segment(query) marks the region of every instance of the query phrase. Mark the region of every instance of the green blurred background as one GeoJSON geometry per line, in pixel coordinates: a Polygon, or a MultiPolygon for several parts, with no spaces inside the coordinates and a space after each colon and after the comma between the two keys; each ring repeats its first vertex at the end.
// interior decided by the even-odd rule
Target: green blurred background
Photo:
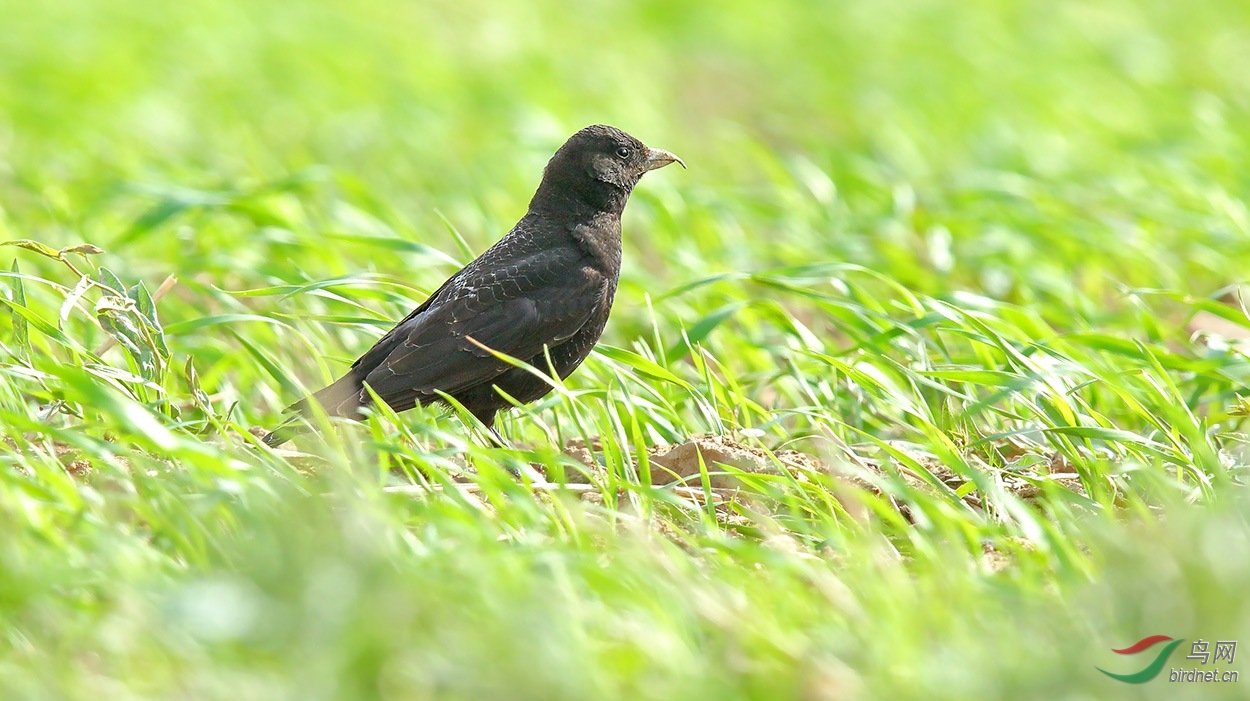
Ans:
{"type": "MultiPolygon", "coordinates": [[[[1222,265],[1247,253],[1243,170],[1250,69],[1246,6],[1235,2],[978,2],[967,4],[897,0],[877,3],[335,3],[48,3],[6,6],[0,48],[7,224],[23,221],[22,236],[55,242],[87,239],[119,254],[118,241],[141,239],[154,257],[191,248],[214,279],[243,268],[287,278],[291,258],[313,276],[359,272],[370,257],[347,246],[340,257],[303,256],[290,246],[351,225],[310,201],[267,201],[252,221],[219,216],[211,236],[197,219],[178,219],[124,236],[152,198],[143,185],[213,190],[269,183],[303,174],[312,189],[339,188],[338,198],[413,239],[452,251],[440,212],[479,250],[516,221],[549,153],[581,125],[607,121],[686,157],[694,172],[651,177],[634,210],[629,244],[637,262],[626,274],[640,286],[672,285],[687,268],[746,270],[829,259],[885,268],[904,283],[942,291],[953,278],[1003,296],[1067,295],[1071,281],[1098,288],[1104,272],[1125,283],[1208,291],[1229,281],[1222,265]],[[650,242],[643,216],[675,218],[682,237],[650,242]],[[1161,245],[1177,257],[1158,261],[1161,245]]],[[[372,265],[394,272],[415,266],[378,259],[372,265]]]]}
{"type": "MultiPolygon", "coordinates": [[[[12,0],[0,4],[0,240],[33,239],[57,248],[89,241],[106,251],[90,261],[153,290],[170,274],[180,280],[159,307],[173,361],[146,404],[86,372],[83,355],[32,331],[36,353],[23,357],[9,316],[0,315],[5,367],[0,390],[8,446],[0,512],[0,696],[6,699],[853,698],[1245,698],[1244,685],[1118,685],[1093,669],[1136,666],[1107,652],[1150,634],[1250,640],[1250,527],[1245,520],[1245,417],[1232,408],[1250,376],[1244,353],[1191,343],[1191,321],[1250,275],[1250,4],[1240,0],[756,2],[531,2],[12,0]],[[773,485],[784,508],[748,513],[752,529],[670,509],[638,490],[632,502],[599,507],[518,493],[498,454],[464,446],[451,420],[415,411],[412,425],[445,427],[434,448],[334,446],[327,473],[310,476],[207,431],[207,417],[163,411],[153,396],[190,403],[195,391],[178,375],[189,358],[222,421],[268,426],[303,385],[326,381],[449,274],[502,235],[523,212],[548,156],[576,129],[603,121],[682,156],[691,169],[649,174],[626,210],[623,282],[605,342],[646,355],[704,391],[703,403],[665,385],[650,410],[646,364],[594,357],[574,379],[599,427],[620,428],[624,453],[706,431],[754,430],[765,446],[829,455],[823,436],[971,455],[1036,419],[1097,441],[1045,437],[1022,452],[1075,463],[1090,498],[1049,493],[1035,513],[1006,497],[981,511],[891,483],[867,526],[796,485],[773,485]],[[1031,406],[1031,384],[993,386],[1003,412],[972,411],[939,390],[980,375],[923,376],[928,370],[995,372],[1071,332],[1067,361],[1032,369],[1057,395],[1031,406]],[[429,465],[454,454],[488,466],[483,502],[383,494],[395,463],[429,465]],[[93,481],[70,478],[53,452],[67,444],[94,465],[93,481]],[[678,339],[696,331],[715,368],[692,370],[678,339]],[[59,399],[88,410],[49,420],[40,407],[59,399]],[[769,277],[693,284],[719,273],[762,273],[769,277]],[[860,377],[815,350],[876,371],[860,377]],[[966,350],[983,333],[1005,350],[966,350]],[[912,508],[914,526],[888,510],[899,502],[912,508]]],[[[20,263],[30,307],[53,325],[73,278],[59,262],[0,248],[0,264],[20,263]]],[[[106,340],[87,314],[71,311],[60,327],[86,349],[106,340]]],[[[530,416],[509,421],[510,434],[543,441],[530,416]]],[[[109,362],[137,371],[117,349],[109,362]]]]}

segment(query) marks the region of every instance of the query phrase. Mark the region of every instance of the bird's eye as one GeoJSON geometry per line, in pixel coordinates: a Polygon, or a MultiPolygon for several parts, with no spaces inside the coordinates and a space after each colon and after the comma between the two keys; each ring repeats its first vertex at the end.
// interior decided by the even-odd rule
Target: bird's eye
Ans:
{"type": "Polygon", "coordinates": [[[630,149],[627,147],[622,146],[616,150],[616,154],[623,159],[628,159],[632,153],[630,149]]]}

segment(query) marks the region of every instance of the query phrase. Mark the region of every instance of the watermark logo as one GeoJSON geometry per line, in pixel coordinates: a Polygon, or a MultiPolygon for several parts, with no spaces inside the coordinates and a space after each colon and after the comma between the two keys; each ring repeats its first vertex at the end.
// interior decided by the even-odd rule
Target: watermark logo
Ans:
{"type": "Polygon", "coordinates": [[[1101,668],[1096,668],[1103,673],[1112,678],[1123,682],[1137,684],[1144,683],[1155,678],[1163,668],[1174,649],[1182,643],[1183,639],[1173,640],[1170,636],[1160,635],[1153,635],[1142,639],[1130,646],[1122,649],[1112,649],[1115,653],[1123,655],[1130,655],[1142,652],[1162,642],[1171,641],[1161,649],[1152,662],[1138,672],[1129,674],[1118,674],[1110,672],[1101,668]]]}
{"type": "MultiPolygon", "coordinates": [[[[1234,661],[1237,641],[1216,641],[1212,652],[1210,642],[1199,639],[1192,642],[1190,654],[1185,658],[1204,666],[1209,663],[1216,665],[1210,669],[1195,668],[1189,669],[1170,668],[1169,673],[1169,682],[1239,682],[1239,673],[1235,670],[1219,670],[1218,662],[1225,659],[1230,666],[1234,661]]],[[[1173,652],[1185,640],[1163,635],[1153,635],[1142,639],[1130,646],[1112,651],[1121,655],[1134,655],[1148,650],[1162,643],[1168,643],[1159,649],[1152,661],[1139,671],[1125,674],[1117,674],[1098,667],[1099,672],[1124,683],[1139,684],[1151,681],[1159,675],[1173,652]]]]}

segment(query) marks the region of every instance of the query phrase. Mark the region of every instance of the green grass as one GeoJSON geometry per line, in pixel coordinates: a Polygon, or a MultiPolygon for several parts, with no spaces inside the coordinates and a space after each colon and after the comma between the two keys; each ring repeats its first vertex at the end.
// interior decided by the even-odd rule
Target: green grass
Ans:
{"type": "Polygon", "coordinates": [[[37,241],[0,254],[0,642],[2,699],[805,699],[1244,698],[1250,667],[1238,654],[1236,684],[1121,683],[1097,671],[1135,672],[1150,660],[1110,653],[1152,633],[1185,639],[1168,666],[1211,669],[1185,659],[1193,639],[1250,641],[1250,505],[1247,501],[1250,319],[1241,296],[1250,271],[1250,4],[1227,1],[757,3],[272,2],[46,2],[0,6],[0,241],[37,241]],[[519,218],[548,155],[578,127],[607,121],[684,157],[691,170],[653,172],[638,188],[625,215],[625,272],[602,347],[560,391],[502,422],[518,450],[484,449],[477,430],[438,407],[382,417],[299,441],[302,456],[265,450],[247,430],[276,425],[282,406],[339,374],[379,334],[519,218]],[[710,433],[767,451],[799,450],[818,464],[741,475],[738,495],[709,505],[712,464],[689,481],[694,497],[652,480],[646,449],[710,433]],[[593,471],[561,454],[569,439],[599,437],[603,447],[593,471]],[[590,488],[535,490],[533,466],[590,488]]]}

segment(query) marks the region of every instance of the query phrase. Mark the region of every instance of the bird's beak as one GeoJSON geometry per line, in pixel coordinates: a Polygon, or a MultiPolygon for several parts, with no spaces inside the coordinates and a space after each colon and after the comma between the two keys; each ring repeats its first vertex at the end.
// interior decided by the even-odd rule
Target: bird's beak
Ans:
{"type": "Polygon", "coordinates": [[[647,152],[646,169],[648,171],[654,170],[675,162],[681,165],[684,170],[686,167],[683,161],[675,155],[662,149],[648,148],[647,152]]]}

